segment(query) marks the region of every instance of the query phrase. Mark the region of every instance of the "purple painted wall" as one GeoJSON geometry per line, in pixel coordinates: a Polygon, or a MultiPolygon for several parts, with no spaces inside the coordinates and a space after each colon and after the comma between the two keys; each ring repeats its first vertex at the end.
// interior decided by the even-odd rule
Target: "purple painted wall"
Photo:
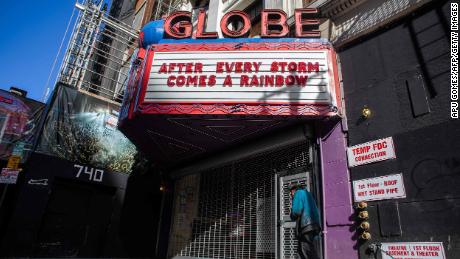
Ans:
{"type": "Polygon", "coordinates": [[[359,257],[356,248],[356,241],[353,236],[354,232],[351,228],[353,224],[352,218],[353,210],[352,206],[351,187],[346,155],[346,137],[342,129],[342,125],[341,121],[336,121],[330,120],[330,121],[319,124],[319,128],[320,136],[318,140],[320,145],[321,159],[321,167],[323,183],[323,221],[325,222],[324,231],[325,259],[333,259],[337,258],[346,259],[355,259],[359,257]]]}

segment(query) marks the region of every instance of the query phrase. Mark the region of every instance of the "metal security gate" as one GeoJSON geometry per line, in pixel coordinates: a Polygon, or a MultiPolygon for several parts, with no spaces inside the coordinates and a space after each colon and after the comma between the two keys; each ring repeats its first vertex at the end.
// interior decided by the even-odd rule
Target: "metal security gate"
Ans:
{"type": "Polygon", "coordinates": [[[276,182],[277,172],[284,172],[294,174],[300,169],[305,172],[312,168],[309,143],[305,141],[279,149],[249,157],[218,168],[183,177],[176,181],[175,189],[173,215],[168,252],[170,258],[190,257],[203,258],[276,258],[278,245],[276,232],[278,211],[277,206],[278,200],[276,182]]]}
{"type": "Polygon", "coordinates": [[[280,239],[279,246],[280,258],[291,259],[295,259],[299,258],[297,254],[297,241],[295,235],[296,231],[295,230],[296,222],[290,219],[291,205],[290,186],[294,184],[300,184],[304,188],[310,191],[311,189],[311,181],[310,172],[304,170],[303,172],[292,175],[283,176],[279,177],[279,219],[279,233],[278,235],[280,239]]]}

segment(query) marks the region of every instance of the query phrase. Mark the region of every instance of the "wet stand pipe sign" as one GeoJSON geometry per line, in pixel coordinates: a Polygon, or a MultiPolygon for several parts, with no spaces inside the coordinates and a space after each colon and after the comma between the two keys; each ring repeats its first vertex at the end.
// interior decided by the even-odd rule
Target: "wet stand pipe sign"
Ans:
{"type": "Polygon", "coordinates": [[[400,198],[405,198],[406,196],[402,175],[403,174],[395,174],[374,178],[370,178],[361,180],[353,181],[353,186],[354,196],[355,202],[366,201],[380,200],[400,198]]]}

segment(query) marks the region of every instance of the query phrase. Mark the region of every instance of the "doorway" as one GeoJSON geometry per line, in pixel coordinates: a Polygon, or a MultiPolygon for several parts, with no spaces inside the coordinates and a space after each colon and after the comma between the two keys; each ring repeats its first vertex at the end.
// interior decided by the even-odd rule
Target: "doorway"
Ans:
{"type": "MultiPolygon", "coordinates": [[[[315,190],[319,183],[316,184],[315,175],[311,169],[299,168],[294,170],[282,172],[276,177],[276,183],[278,194],[277,232],[276,235],[279,241],[277,242],[278,248],[278,258],[289,259],[295,259],[299,258],[297,252],[298,245],[295,233],[296,222],[290,219],[291,207],[290,187],[293,185],[300,185],[316,196],[315,194],[315,190]]],[[[321,252],[322,242],[320,238],[315,241],[315,245],[319,255],[322,259],[321,252]]],[[[321,203],[317,199],[317,203],[319,208],[321,203]]]]}
{"type": "Polygon", "coordinates": [[[107,232],[111,219],[114,197],[117,188],[61,179],[55,179],[50,195],[47,207],[43,217],[38,236],[34,256],[39,257],[96,257],[103,256],[107,232]]]}
{"type": "MultiPolygon", "coordinates": [[[[281,218],[278,204],[289,202],[289,198],[284,195],[284,187],[278,186],[280,182],[289,184],[295,181],[305,184],[311,189],[315,189],[317,177],[312,177],[314,167],[312,142],[307,140],[251,156],[208,170],[180,177],[175,181],[171,229],[169,239],[168,258],[224,258],[228,259],[251,258],[296,258],[296,246],[297,242],[293,233],[289,233],[292,223],[285,221],[283,232],[287,234],[282,240],[279,236],[280,231],[277,218],[281,218]],[[284,250],[280,253],[281,246],[285,246],[284,250]],[[290,257],[280,255],[292,255],[290,257]]],[[[283,205],[283,209],[290,212],[290,208],[283,205]]]]}

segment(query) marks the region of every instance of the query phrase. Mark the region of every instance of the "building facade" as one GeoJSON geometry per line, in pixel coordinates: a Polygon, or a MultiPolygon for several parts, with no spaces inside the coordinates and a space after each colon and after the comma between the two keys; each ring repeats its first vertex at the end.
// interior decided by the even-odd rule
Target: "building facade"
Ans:
{"type": "MultiPolygon", "coordinates": [[[[296,242],[293,236],[293,222],[288,221],[289,207],[288,186],[294,182],[302,183],[314,194],[321,211],[323,232],[316,244],[323,258],[410,258],[457,258],[459,251],[458,240],[459,232],[457,223],[441,224],[458,217],[456,177],[458,122],[450,118],[449,101],[449,33],[450,1],[317,1],[210,1],[206,3],[191,3],[190,21],[196,33],[189,39],[168,39],[161,28],[172,20],[156,21],[143,28],[143,47],[136,53],[120,118],[119,128],[160,167],[165,185],[155,252],[159,257],[176,258],[296,258],[296,242]],[[213,92],[224,91],[226,96],[205,90],[189,93],[197,84],[187,73],[187,61],[192,63],[189,74],[203,72],[195,64],[202,64],[206,77],[220,72],[218,63],[231,60],[256,62],[280,58],[279,54],[286,50],[299,51],[298,57],[284,56],[285,61],[314,59],[312,52],[318,51],[318,45],[331,50],[331,66],[325,66],[336,80],[326,87],[336,87],[333,98],[323,110],[318,109],[318,99],[308,105],[302,104],[303,92],[293,94],[286,80],[278,93],[271,93],[266,88],[264,95],[251,104],[252,93],[239,94],[229,89],[214,88],[213,92]],[[320,13],[320,40],[295,39],[295,8],[317,8],[320,13]],[[267,39],[262,37],[261,9],[283,9],[290,34],[281,39],[267,39]],[[220,22],[233,10],[241,10],[247,13],[251,27],[247,33],[251,39],[231,39],[220,22]],[[203,4],[206,17],[205,32],[217,32],[219,39],[195,39],[200,22],[198,4],[203,4]],[[272,99],[283,100],[283,95],[290,101],[279,106],[272,99]],[[266,57],[256,56],[260,50],[269,51],[266,57]],[[178,66],[183,66],[185,76],[181,77],[178,66]],[[217,57],[212,54],[218,51],[223,52],[217,57]],[[206,70],[216,64],[216,70],[206,70]]],[[[251,73],[261,81],[240,81],[240,86],[260,87],[263,79],[266,87],[270,72],[243,67],[243,72],[221,65],[231,73],[251,73]]],[[[245,21],[237,20],[224,25],[234,31],[243,30],[245,21]]],[[[225,87],[226,82],[217,75],[213,86],[225,87]]],[[[314,85],[315,75],[310,73],[307,86],[314,85]]],[[[202,88],[211,83],[203,79],[202,88]]]]}
{"type": "MultiPolygon", "coordinates": [[[[458,179],[459,122],[450,118],[449,46],[451,1],[409,0],[319,0],[315,1],[237,0],[140,0],[136,1],[115,1],[105,9],[103,1],[84,1],[77,4],[79,15],[51,98],[45,112],[34,150],[18,180],[17,188],[2,199],[2,236],[0,256],[76,257],[223,258],[296,258],[295,222],[289,219],[290,206],[289,185],[297,183],[310,190],[320,208],[322,231],[314,243],[323,258],[460,258],[459,198],[458,179]],[[264,18],[277,20],[279,16],[262,17],[263,9],[282,10],[285,14],[288,34],[281,38],[264,37],[264,18]],[[319,38],[296,38],[296,22],[319,18],[319,38]],[[317,8],[318,16],[301,15],[296,21],[295,9],[317,8]],[[248,20],[239,18],[224,20],[234,11],[244,11],[248,20]],[[175,11],[185,11],[186,19],[167,20],[175,11]],[[173,38],[187,33],[187,25],[193,26],[192,37],[173,38]],[[136,151],[141,151],[151,162],[146,162],[136,151]],[[216,36],[196,38],[216,31],[216,36]],[[167,33],[164,29],[168,22],[173,25],[167,33]],[[232,32],[245,37],[232,38],[232,32]]],[[[275,25],[267,30],[272,36],[282,29],[275,25]]],[[[6,106],[9,98],[1,98],[1,107],[6,106]]]]}
{"type": "Polygon", "coordinates": [[[7,228],[9,219],[11,215],[10,212],[14,207],[14,194],[18,187],[14,185],[17,181],[19,170],[31,154],[34,146],[35,136],[39,129],[40,122],[44,108],[44,104],[27,97],[27,92],[16,87],[11,87],[9,91],[0,90],[0,164],[2,171],[0,185],[0,239],[2,239],[7,228]],[[10,177],[7,172],[11,172],[10,177]]]}
{"type": "Polygon", "coordinates": [[[454,187],[457,169],[452,165],[456,158],[455,151],[459,146],[457,139],[459,122],[450,118],[450,55],[449,46],[451,1],[415,1],[404,4],[399,1],[385,1],[380,5],[367,1],[337,18],[337,28],[344,28],[353,20],[354,25],[346,30],[342,40],[337,36],[343,79],[344,96],[347,109],[348,133],[348,145],[352,146],[372,140],[392,136],[396,153],[394,159],[382,162],[354,167],[350,168],[350,176],[353,182],[391,175],[401,174],[405,190],[405,197],[368,202],[371,239],[360,246],[360,259],[376,249],[395,255],[413,252],[422,259],[424,254],[411,250],[419,242],[439,242],[433,246],[444,248],[445,256],[440,252],[437,258],[457,258],[459,253],[458,242],[458,227],[455,223],[443,225],[438,223],[457,217],[458,190],[454,187]],[[367,32],[361,23],[366,16],[375,19],[372,23],[375,29],[367,32]],[[367,120],[362,120],[361,111],[366,105],[374,114],[367,120]],[[407,251],[387,245],[395,242],[407,251]],[[387,16],[380,12],[384,8],[391,10],[387,16]]]}

